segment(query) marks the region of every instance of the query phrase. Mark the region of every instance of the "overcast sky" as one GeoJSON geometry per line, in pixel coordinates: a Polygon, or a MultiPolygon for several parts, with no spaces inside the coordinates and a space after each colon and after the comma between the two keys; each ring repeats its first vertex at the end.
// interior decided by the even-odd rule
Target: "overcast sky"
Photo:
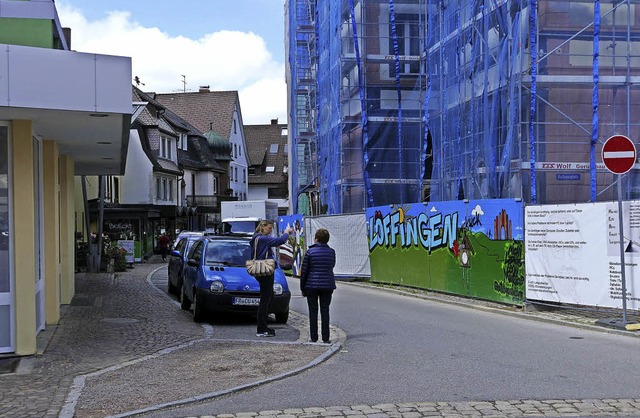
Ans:
{"type": "Polygon", "coordinates": [[[132,57],[132,71],[145,85],[139,87],[144,91],[163,93],[184,91],[182,74],[186,76],[186,91],[197,91],[199,86],[208,85],[213,91],[238,90],[244,124],[268,124],[274,117],[286,124],[286,94],[284,51],[284,0],[145,0],[57,0],[56,4],[62,26],[72,28],[72,50],[132,57]]]}

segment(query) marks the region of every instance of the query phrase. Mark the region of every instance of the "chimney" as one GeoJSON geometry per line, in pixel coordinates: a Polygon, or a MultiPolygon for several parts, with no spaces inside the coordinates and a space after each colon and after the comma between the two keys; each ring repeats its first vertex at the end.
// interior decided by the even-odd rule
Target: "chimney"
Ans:
{"type": "Polygon", "coordinates": [[[277,125],[278,123],[278,118],[274,119],[271,119],[271,125],[277,125]]]}
{"type": "Polygon", "coordinates": [[[67,43],[68,49],[71,50],[71,28],[62,28],[62,31],[67,43]]]}
{"type": "Polygon", "coordinates": [[[210,86],[208,85],[202,85],[204,86],[199,86],[199,92],[202,93],[206,92],[210,92],[210,86]]]}

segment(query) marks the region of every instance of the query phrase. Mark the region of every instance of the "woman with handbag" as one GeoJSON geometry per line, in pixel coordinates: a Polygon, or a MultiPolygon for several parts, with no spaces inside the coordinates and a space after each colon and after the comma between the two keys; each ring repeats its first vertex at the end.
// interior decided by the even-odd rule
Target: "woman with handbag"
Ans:
{"type": "MultiPolygon", "coordinates": [[[[285,230],[283,235],[279,237],[271,237],[274,225],[273,221],[268,220],[264,220],[259,222],[255,233],[251,239],[251,253],[256,260],[266,259],[274,257],[272,247],[279,246],[287,242],[289,235],[293,232],[293,228],[290,227],[285,230]]],[[[275,330],[267,326],[267,322],[268,312],[273,296],[274,274],[260,277],[255,276],[260,286],[260,301],[257,314],[257,332],[256,336],[263,337],[271,337],[275,336],[275,330]]]]}

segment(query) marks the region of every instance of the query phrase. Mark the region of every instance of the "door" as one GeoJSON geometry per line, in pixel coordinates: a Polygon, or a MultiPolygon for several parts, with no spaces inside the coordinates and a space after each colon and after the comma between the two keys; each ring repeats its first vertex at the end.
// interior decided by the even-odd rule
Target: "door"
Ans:
{"type": "Polygon", "coordinates": [[[9,126],[0,122],[0,353],[14,352],[14,322],[13,317],[14,313],[13,298],[13,268],[11,264],[12,257],[11,230],[12,230],[10,198],[9,157],[9,126]]]}

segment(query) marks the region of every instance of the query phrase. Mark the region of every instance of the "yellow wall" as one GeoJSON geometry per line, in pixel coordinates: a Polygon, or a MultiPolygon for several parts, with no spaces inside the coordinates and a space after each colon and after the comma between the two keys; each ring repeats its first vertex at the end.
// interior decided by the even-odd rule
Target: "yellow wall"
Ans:
{"type": "Polygon", "coordinates": [[[12,206],[14,229],[13,239],[14,243],[13,261],[15,276],[15,314],[16,354],[23,355],[35,354],[36,350],[36,326],[35,281],[36,277],[35,264],[36,254],[34,238],[35,234],[35,212],[33,160],[34,156],[31,121],[23,120],[12,121],[12,206]]]}
{"type": "Polygon", "coordinates": [[[60,240],[59,169],[59,157],[57,144],[53,141],[43,141],[43,195],[44,261],[45,297],[45,319],[47,324],[57,324],[60,317],[60,240]]]}
{"type": "Polygon", "coordinates": [[[64,304],[69,304],[75,292],[75,220],[74,195],[75,185],[73,160],[68,155],[61,155],[60,160],[60,234],[61,270],[61,302],[64,304]]]}

